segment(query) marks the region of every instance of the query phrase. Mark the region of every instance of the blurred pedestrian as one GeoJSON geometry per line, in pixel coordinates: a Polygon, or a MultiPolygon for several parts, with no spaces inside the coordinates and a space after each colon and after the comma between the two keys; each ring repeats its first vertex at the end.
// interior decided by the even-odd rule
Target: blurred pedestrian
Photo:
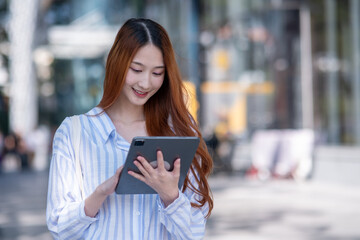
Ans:
{"type": "MultiPolygon", "coordinates": [[[[152,20],[146,19],[129,19],[119,31],[107,58],[103,97],[99,105],[85,114],[80,115],[81,129],[74,129],[81,132],[81,143],[79,153],[84,186],[85,198],[81,198],[81,187],[76,176],[72,135],[73,127],[70,117],[65,119],[54,136],[53,152],[50,170],[47,212],[47,224],[54,237],[64,239],[201,239],[204,235],[206,219],[210,215],[213,205],[207,179],[212,167],[212,161],[206,149],[206,145],[197,126],[186,108],[183,96],[184,88],[170,40],[164,28],[152,20]],[[155,190],[158,194],[118,195],[114,193],[132,138],[136,136],[158,136],[162,135],[200,136],[201,142],[181,192],[178,188],[180,165],[180,159],[176,160],[172,172],[160,167],[153,169],[145,159],[139,157],[134,161],[143,175],[129,171],[130,175],[146,183],[155,190]]],[[[156,159],[160,163],[164,161],[160,150],[156,159]]]]}
{"type": "Polygon", "coordinates": [[[6,135],[4,139],[3,155],[1,163],[1,170],[4,172],[13,172],[20,171],[22,163],[20,155],[18,149],[19,140],[17,135],[15,133],[11,133],[7,135],[6,135]]]}
{"type": "Polygon", "coordinates": [[[45,170],[48,165],[49,154],[50,142],[50,130],[48,126],[44,124],[41,124],[31,132],[27,135],[25,140],[27,145],[28,150],[31,161],[31,167],[35,170],[36,170],[40,171],[45,170]]]}
{"type": "Polygon", "coordinates": [[[21,135],[17,135],[17,138],[16,151],[20,159],[21,165],[21,170],[24,171],[29,170],[31,164],[30,164],[32,157],[32,153],[29,149],[27,144],[25,140],[21,135]]]}

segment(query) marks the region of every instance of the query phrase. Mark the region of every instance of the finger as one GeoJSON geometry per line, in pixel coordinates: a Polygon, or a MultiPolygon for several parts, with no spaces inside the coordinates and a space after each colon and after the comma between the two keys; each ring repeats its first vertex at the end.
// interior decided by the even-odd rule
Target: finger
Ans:
{"type": "Polygon", "coordinates": [[[160,170],[164,170],[165,169],[164,164],[164,160],[163,155],[161,150],[158,150],[157,153],[157,159],[158,167],[160,170]]]}
{"type": "Polygon", "coordinates": [[[120,174],[122,171],[124,167],[124,165],[123,165],[117,169],[115,175],[120,175],[120,174]]]}
{"type": "Polygon", "coordinates": [[[144,157],[140,156],[138,156],[136,160],[137,160],[148,173],[151,173],[153,171],[153,167],[150,164],[144,157]]]}
{"type": "Polygon", "coordinates": [[[118,180],[120,176],[123,169],[124,165],[123,165],[117,169],[114,175],[116,177],[114,178],[118,180]]]}
{"type": "Polygon", "coordinates": [[[145,177],[149,177],[149,173],[148,172],[144,167],[141,162],[140,162],[137,160],[135,160],[134,163],[139,170],[144,176],[145,177]]]}
{"type": "Polygon", "coordinates": [[[130,170],[129,172],[128,170],[128,174],[141,181],[145,183],[146,183],[146,178],[142,175],[134,172],[130,170]]]}
{"type": "Polygon", "coordinates": [[[174,175],[175,176],[179,177],[180,175],[181,159],[179,158],[177,158],[174,163],[174,168],[172,172],[174,175]]]}

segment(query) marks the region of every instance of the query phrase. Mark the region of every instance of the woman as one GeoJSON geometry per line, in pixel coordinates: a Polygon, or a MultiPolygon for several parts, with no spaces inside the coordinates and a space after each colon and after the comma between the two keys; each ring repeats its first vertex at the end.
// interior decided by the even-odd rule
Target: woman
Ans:
{"type": "Polygon", "coordinates": [[[50,170],[47,212],[47,224],[54,237],[61,239],[201,239],[204,235],[206,219],[210,214],[213,206],[207,179],[212,167],[212,161],[208,154],[205,144],[198,129],[186,108],[184,101],[184,89],[170,40],[163,27],[151,20],[145,19],[129,19],[119,31],[107,58],[103,97],[99,105],[86,114],[80,115],[81,129],[80,161],[84,184],[85,200],[81,196],[81,192],[76,175],[71,122],[69,118],[65,119],[54,136],[53,152],[50,170]],[[159,167],[155,169],[149,168],[148,162],[140,156],[135,162],[144,175],[128,172],[132,176],[143,181],[154,189],[158,194],[130,195],[118,195],[114,193],[132,138],[136,136],[172,136],[199,136],[201,141],[182,190],[178,190],[180,159],[176,159],[173,171],[166,171],[162,165],[163,157],[160,150],[157,154],[159,167]]]}

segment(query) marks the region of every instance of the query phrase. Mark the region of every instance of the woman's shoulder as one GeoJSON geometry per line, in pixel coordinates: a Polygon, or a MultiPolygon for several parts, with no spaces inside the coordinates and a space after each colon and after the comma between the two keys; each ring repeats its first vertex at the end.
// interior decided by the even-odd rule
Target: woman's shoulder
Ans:
{"type": "Polygon", "coordinates": [[[71,125],[70,118],[66,117],[59,126],[56,131],[53,138],[53,149],[52,147],[53,156],[61,155],[67,158],[70,158],[71,154],[70,153],[69,147],[70,143],[70,137],[69,137],[71,129],[71,125]]]}
{"type": "Polygon", "coordinates": [[[73,127],[74,127],[75,121],[79,121],[81,127],[81,121],[82,123],[84,119],[90,117],[94,117],[101,113],[102,111],[102,109],[98,107],[95,107],[85,113],[72,115],[70,116],[65,117],[59,126],[57,130],[57,132],[70,133],[73,127]]]}
{"type": "Polygon", "coordinates": [[[71,122],[70,117],[66,117],[61,123],[57,129],[55,133],[55,136],[60,135],[62,135],[67,136],[70,131],[71,127],[71,122]]]}
{"type": "Polygon", "coordinates": [[[78,115],[74,115],[65,117],[57,129],[55,133],[55,137],[68,138],[69,138],[70,134],[72,131],[74,123],[75,118],[78,118],[80,122],[80,118],[85,117],[85,114],[80,114],[78,115]]]}

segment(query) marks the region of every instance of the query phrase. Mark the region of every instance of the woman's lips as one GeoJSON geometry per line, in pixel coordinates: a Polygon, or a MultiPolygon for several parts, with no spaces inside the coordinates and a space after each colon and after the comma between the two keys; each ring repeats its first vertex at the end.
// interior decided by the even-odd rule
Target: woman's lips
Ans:
{"type": "Polygon", "coordinates": [[[139,98],[143,98],[146,97],[148,93],[147,92],[143,92],[135,89],[133,87],[133,90],[136,96],[141,97],[139,98]]]}

